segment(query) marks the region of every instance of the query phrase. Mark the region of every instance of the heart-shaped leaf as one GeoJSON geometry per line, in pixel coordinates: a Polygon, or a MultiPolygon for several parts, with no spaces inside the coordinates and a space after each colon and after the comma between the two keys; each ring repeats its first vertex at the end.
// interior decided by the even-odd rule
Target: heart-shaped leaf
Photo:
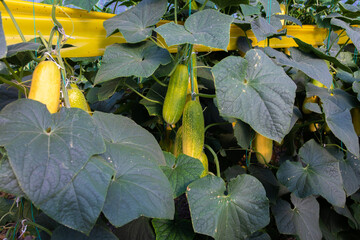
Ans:
{"type": "Polygon", "coordinates": [[[112,224],[118,227],[122,226],[139,217],[144,216],[152,218],[172,219],[174,215],[173,191],[167,178],[160,168],[158,164],[165,164],[164,156],[158,144],[152,134],[148,132],[130,119],[122,116],[97,112],[92,116],[99,127],[105,140],[106,146],[106,151],[102,156],[116,169],[116,174],[110,185],[104,207],[103,212],[112,224]]]}
{"type": "Polygon", "coordinates": [[[319,194],[332,204],[340,207],[344,206],[346,199],[345,193],[343,187],[340,169],[339,166],[339,161],[324,148],[311,139],[300,148],[299,153],[303,163],[286,161],[280,167],[277,173],[278,180],[297,196],[301,198],[319,194]]]}
{"type": "Polygon", "coordinates": [[[155,24],[159,22],[160,18],[163,16],[166,11],[168,5],[166,0],[142,0],[140,3],[128,10],[114,17],[109,19],[104,22],[104,27],[107,32],[107,37],[118,31],[120,31],[128,43],[137,43],[142,41],[150,37],[155,24]]]}
{"type": "Polygon", "coordinates": [[[95,80],[95,84],[97,84],[111,80],[120,77],[136,76],[137,77],[148,77],[152,75],[159,66],[160,64],[165,65],[171,61],[170,55],[168,51],[157,46],[151,42],[144,42],[137,44],[114,44],[107,47],[104,54],[102,65],[97,74],[95,80]]]}
{"type": "Polygon", "coordinates": [[[265,191],[261,183],[255,178],[247,174],[243,174],[231,180],[226,188],[224,180],[215,176],[209,175],[190,184],[187,189],[187,196],[189,204],[192,221],[195,232],[211,236],[217,240],[220,239],[234,240],[245,239],[254,232],[266,226],[269,222],[269,206],[265,191]]]}
{"type": "Polygon", "coordinates": [[[171,220],[153,219],[152,222],[156,235],[156,239],[159,240],[179,239],[184,240],[193,240],[195,235],[190,221],[189,220],[179,219],[171,220]]]}
{"type": "Polygon", "coordinates": [[[198,159],[182,154],[179,155],[177,159],[175,156],[169,153],[163,152],[166,158],[167,166],[162,166],[161,168],[162,170],[168,178],[171,185],[174,191],[174,198],[178,197],[186,191],[186,187],[192,182],[197,179],[199,179],[201,175],[204,170],[202,163],[198,159]]]}
{"type": "Polygon", "coordinates": [[[222,49],[226,50],[229,43],[230,37],[230,25],[233,21],[234,18],[228,15],[223,14],[215,10],[211,9],[207,9],[196,13],[187,18],[184,25],[178,25],[173,22],[162,25],[154,30],[161,35],[169,46],[183,44],[187,43],[194,44],[199,44],[210,47],[222,49]]]}
{"type": "Polygon", "coordinates": [[[89,11],[100,1],[98,0],[65,0],[64,3],[64,5],[73,5],[79,7],[88,11],[89,11]]]}
{"type": "Polygon", "coordinates": [[[220,113],[224,116],[238,118],[247,123],[256,131],[262,135],[281,143],[282,138],[288,133],[293,113],[296,86],[292,79],[288,77],[282,68],[274,64],[272,60],[261,50],[249,50],[244,58],[231,56],[224,59],[213,67],[212,71],[215,77],[215,81],[217,100],[220,113]]]}
{"type": "Polygon", "coordinates": [[[80,109],[73,108],[69,109],[63,108],[59,113],[51,115],[44,104],[33,100],[21,99],[6,106],[0,113],[0,145],[4,146],[8,153],[10,165],[14,172],[22,190],[33,203],[51,217],[57,221],[72,228],[86,233],[90,231],[101,211],[111,174],[106,175],[106,171],[98,171],[98,177],[94,173],[94,178],[99,178],[100,182],[93,185],[88,181],[88,187],[94,187],[88,191],[84,191],[84,179],[89,178],[88,172],[92,163],[87,163],[92,155],[104,152],[105,145],[98,129],[88,114],[80,109]],[[80,197],[83,204],[78,203],[80,197]]]}
{"type": "Polygon", "coordinates": [[[291,208],[291,205],[286,201],[280,199],[274,207],[272,207],[272,211],[275,217],[277,227],[280,233],[287,234],[297,234],[301,239],[322,240],[322,235],[319,224],[319,216],[320,208],[318,203],[315,197],[311,196],[303,199],[297,197],[293,194],[291,194],[291,201],[295,208],[291,208]]]}
{"type": "Polygon", "coordinates": [[[7,48],[5,36],[3,29],[2,22],[1,12],[0,15],[0,59],[4,58],[6,56],[7,52],[7,48]]]}

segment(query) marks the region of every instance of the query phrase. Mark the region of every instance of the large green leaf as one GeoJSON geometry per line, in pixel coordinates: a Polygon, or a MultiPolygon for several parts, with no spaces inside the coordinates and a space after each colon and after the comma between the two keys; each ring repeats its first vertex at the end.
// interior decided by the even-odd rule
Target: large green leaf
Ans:
{"type": "Polygon", "coordinates": [[[339,7],[341,10],[344,16],[345,16],[356,19],[356,18],[360,16],[360,8],[356,5],[355,4],[353,5],[340,2],[339,3],[339,7]]]}
{"type": "Polygon", "coordinates": [[[264,50],[266,54],[267,54],[271,57],[275,58],[275,60],[279,65],[283,65],[295,68],[302,71],[311,78],[315,79],[323,84],[329,88],[332,83],[332,76],[329,71],[328,67],[325,61],[316,57],[315,55],[311,54],[304,53],[300,51],[295,48],[290,48],[291,58],[288,58],[285,54],[267,46],[264,50]]]}
{"type": "Polygon", "coordinates": [[[224,59],[213,67],[212,71],[215,77],[215,81],[217,100],[220,113],[224,116],[238,118],[247,123],[256,131],[262,135],[274,140],[280,142],[288,132],[293,114],[293,108],[295,97],[296,84],[288,76],[281,67],[275,65],[271,59],[264,53],[260,50],[249,50],[244,58],[231,56],[224,59]]]}
{"type": "Polygon", "coordinates": [[[160,18],[163,16],[166,11],[168,5],[166,0],[142,0],[140,3],[128,10],[114,17],[109,19],[104,22],[104,27],[107,32],[107,37],[118,31],[120,31],[128,43],[135,43],[140,42],[150,37],[155,24],[159,22],[160,18]]]}
{"type": "Polygon", "coordinates": [[[111,175],[105,171],[106,167],[88,160],[92,155],[101,153],[105,151],[105,145],[98,129],[88,114],[83,110],[73,108],[69,109],[63,108],[59,113],[51,115],[44,104],[29,99],[21,99],[6,106],[0,113],[0,145],[4,146],[8,153],[10,164],[21,188],[30,200],[38,207],[55,220],[74,229],[85,232],[89,232],[99,216],[105,198],[107,186],[110,180],[111,175]],[[90,176],[89,170],[93,172],[93,178],[98,179],[98,183],[89,182],[90,176]],[[84,189],[85,182],[88,190],[84,189]]]}
{"type": "Polygon", "coordinates": [[[302,162],[291,162],[288,160],[281,165],[277,173],[278,180],[298,197],[303,198],[313,195],[320,195],[333,205],[343,207],[345,203],[346,199],[345,193],[343,187],[341,174],[339,166],[339,160],[338,160],[324,148],[311,139],[300,148],[299,152],[302,162]]]}
{"type": "Polygon", "coordinates": [[[275,217],[277,227],[280,233],[286,234],[297,235],[302,239],[311,240],[322,240],[322,235],[319,224],[319,216],[320,208],[318,203],[315,197],[311,196],[303,199],[297,197],[293,194],[291,194],[291,201],[294,207],[292,208],[290,204],[286,201],[280,199],[274,207],[272,207],[272,211],[275,217]]]}
{"type": "Polygon", "coordinates": [[[168,178],[171,185],[174,191],[174,198],[178,197],[186,191],[186,187],[192,182],[199,178],[204,170],[202,163],[198,159],[182,154],[180,154],[176,159],[174,155],[165,152],[164,154],[166,158],[167,166],[162,166],[161,168],[162,170],[168,178]]]}
{"type": "Polygon", "coordinates": [[[100,1],[98,0],[65,0],[64,3],[64,5],[70,5],[70,4],[81,8],[86,10],[89,11],[100,1]]]}
{"type": "Polygon", "coordinates": [[[251,22],[251,26],[252,30],[255,35],[257,40],[260,41],[270,38],[276,37],[281,39],[280,35],[281,36],[286,36],[287,30],[286,28],[280,31],[277,31],[277,28],[276,28],[269,23],[265,18],[259,17],[258,18],[251,22]]]}
{"type": "Polygon", "coordinates": [[[194,228],[195,232],[208,235],[213,237],[217,240],[219,239],[234,240],[245,239],[254,232],[266,226],[269,222],[269,206],[265,191],[261,183],[255,178],[247,174],[243,174],[231,180],[226,187],[223,179],[215,176],[209,175],[190,184],[187,189],[187,196],[194,228]]]}
{"type": "Polygon", "coordinates": [[[281,11],[280,5],[278,1],[272,1],[262,0],[258,0],[263,6],[266,13],[266,17],[268,17],[274,15],[276,13],[282,12],[281,11]],[[270,2],[270,6],[269,5],[270,2]]]}
{"type": "Polygon", "coordinates": [[[342,28],[346,30],[346,33],[353,43],[357,49],[360,49],[360,30],[356,27],[352,27],[347,23],[339,19],[333,18],[332,18],[330,22],[331,24],[342,28]]]}
{"type": "Polygon", "coordinates": [[[356,105],[356,99],[352,96],[344,91],[340,89],[335,89],[332,94],[326,89],[318,87],[312,84],[308,84],[306,87],[307,92],[307,96],[317,96],[321,99],[323,111],[325,115],[325,119],[327,124],[334,135],[342,141],[350,152],[356,156],[359,156],[359,142],[358,137],[354,129],[350,112],[350,109],[356,105]]]}
{"type": "Polygon", "coordinates": [[[330,62],[334,63],[335,66],[347,72],[352,73],[351,69],[343,64],[335,57],[328,55],[311,45],[297,38],[293,38],[296,43],[301,51],[308,53],[312,53],[322,59],[327,60],[330,62]]]}
{"type": "Polygon", "coordinates": [[[222,49],[226,50],[229,43],[230,37],[230,25],[233,21],[233,17],[221,13],[212,9],[207,9],[196,13],[187,18],[184,25],[179,25],[172,22],[162,25],[154,30],[161,35],[165,40],[168,46],[177,45],[188,43],[193,44],[199,44],[210,47],[222,49]]]}
{"type": "Polygon", "coordinates": [[[159,240],[171,240],[193,240],[195,235],[190,221],[189,220],[179,219],[171,220],[153,219],[152,222],[156,235],[156,239],[159,240]]]}
{"type": "Polygon", "coordinates": [[[151,42],[144,42],[137,44],[114,44],[107,47],[104,54],[102,65],[97,74],[95,80],[95,84],[105,82],[120,77],[136,76],[137,77],[150,77],[160,65],[168,64],[171,60],[170,55],[168,51],[157,46],[151,42]]]}
{"type": "Polygon", "coordinates": [[[4,58],[6,56],[7,52],[7,48],[5,36],[3,29],[2,22],[1,11],[0,13],[0,59],[4,58]]]}
{"type": "Polygon", "coordinates": [[[10,165],[8,157],[6,151],[2,148],[0,148],[0,191],[15,195],[15,196],[20,197],[25,196],[25,195],[21,189],[14,173],[10,165]]]}
{"type": "Polygon", "coordinates": [[[158,164],[165,164],[164,155],[152,134],[148,132],[130,119],[122,116],[97,112],[94,113],[93,118],[99,127],[106,143],[106,151],[103,155],[106,160],[115,167],[116,173],[110,185],[103,210],[105,215],[113,225],[119,227],[141,216],[153,218],[172,219],[174,215],[173,191],[167,178],[160,168],[158,164]]]}
{"type": "Polygon", "coordinates": [[[113,233],[101,226],[95,226],[90,233],[89,236],[87,236],[79,232],[73,230],[64,226],[60,226],[54,230],[52,236],[51,235],[51,240],[66,240],[64,239],[73,240],[118,240],[118,239],[113,233]]]}

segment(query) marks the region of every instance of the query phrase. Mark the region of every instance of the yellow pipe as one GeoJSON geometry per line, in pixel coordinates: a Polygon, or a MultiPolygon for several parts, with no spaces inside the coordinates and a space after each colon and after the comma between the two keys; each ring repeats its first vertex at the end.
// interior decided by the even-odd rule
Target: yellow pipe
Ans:
{"type": "MultiPolygon", "coordinates": [[[[62,49],[62,57],[90,57],[103,55],[106,46],[116,43],[125,43],[125,40],[119,32],[107,38],[106,37],[106,31],[103,26],[104,21],[116,15],[113,14],[94,12],[89,12],[82,10],[64,7],[57,7],[56,16],[60,23],[62,24],[66,34],[72,37],[66,42],[75,46],[71,48],[62,49]]],[[[10,9],[25,36],[26,40],[30,40],[34,38],[34,19],[35,19],[36,31],[40,31],[47,40],[51,30],[54,25],[51,19],[51,5],[14,0],[6,0],[6,3],[10,9]],[[33,8],[35,12],[35,17],[33,15],[33,8]]],[[[314,46],[323,45],[323,41],[327,38],[329,30],[310,25],[299,26],[289,25],[283,27],[287,29],[287,34],[295,37],[314,46]]],[[[4,7],[0,3],[0,8],[6,40],[8,45],[21,42],[21,39],[4,7]]],[[[237,50],[236,42],[239,36],[245,36],[244,32],[237,25],[232,24],[230,30],[230,41],[227,50],[237,50]]],[[[282,40],[276,39],[270,39],[269,43],[271,48],[288,48],[297,46],[292,38],[282,37],[282,40]]],[[[252,45],[263,47],[267,46],[267,40],[258,42],[250,29],[246,34],[252,41],[252,45]]],[[[200,45],[195,45],[193,50],[198,52],[223,51],[219,49],[211,48],[200,45]]],[[[159,35],[158,39],[159,43],[167,47],[170,52],[176,52],[177,48],[173,46],[168,48],[163,39],[159,35]]],[[[338,41],[339,44],[344,44],[348,38],[345,34],[338,41]]],[[[169,21],[160,21],[157,25],[162,25],[169,21]]]]}

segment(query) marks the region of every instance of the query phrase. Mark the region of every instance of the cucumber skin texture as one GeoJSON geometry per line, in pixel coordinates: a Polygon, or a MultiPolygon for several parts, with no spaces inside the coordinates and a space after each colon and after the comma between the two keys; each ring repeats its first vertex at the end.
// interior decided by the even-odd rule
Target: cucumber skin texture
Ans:
{"type": "Polygon", "coordinates": [[[207,175],[208,175],[209,172],[208,167],[208,159],[205,153],[203,152],[202,152],[199,159],[203,165],[204,166],[204,170],[201,175],[200,178],[205,177],[207,175]]]}
{"type": "Polygon", "coordinates": [[[183,65],[184,64],[179,64],[176,68],[173,74],[171,75],[167,91],[164,102],[163,109],[163,117],[166,122],[171,125],[174,124],[180,120],[186,101],[186,97],[189,77],[188,70],[187,66],[183,65]]]}
{"type": "Polygon", "coordinates": [[[182,137],[183,131],[182,133],[183,126],[180,126],[177,131],[175,139],[174,147],[173,152],[173,153],[177,158],[182,152],[182,137]]]}
{"type": "Polygon", "coordinates": [[[194,158],[198,158],[199,160],[201,154],[203,150],[204,142],[205,129],[204,128],[204,119],[201,105],[199,101],[190,101],[186,103],[184,110],[182,124],[183,127],[182,132],[182,149],[183,153],[194,158]]]}
{"type": "Polygon", "coordinates": [[[259,163],[264,164],[268,163],[271,161],[273,150],[273,140],[267,138],[258,133],[257,132],[254,141],[254,150],[260,153],[256,153],[257,161],[258,159],[259,163]],[[262,155],[258,154],[261,153],[262,155]]]}
{"type": "Polygon", "coordinates": [[[28,98],[38,101],[45,104],[50,113],[55,113],[58,111],[60,103],[60,88],[61,76],[60,71],[58,67],[55,62],[49,61],[43,61],[35,68],[32,79],[31,86],[28,98]]]}
{"type": "Polygon", "coordinates": [[[73,108],[79,108],[87,112],[91,115],[91,110],[88,103],[87,102],[85,97],[81,90],[78,88],[76,84],[70,84],[71,88],[72,89],[68,89],[68,94],[70,105],[73,108]]]}

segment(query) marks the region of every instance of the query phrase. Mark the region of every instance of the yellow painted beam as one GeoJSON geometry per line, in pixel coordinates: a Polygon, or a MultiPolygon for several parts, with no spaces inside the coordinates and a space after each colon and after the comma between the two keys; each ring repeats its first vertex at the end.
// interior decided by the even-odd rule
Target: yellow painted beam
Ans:
{"type": "MultiPolygon", "coordinates": [[[[62,57],[90,57],[103,55],[106,46],[116,43],[122,43],[126,42],[120,33],[118,33],[106,38],[106,31],[103,26],[103,22],[116,15],[106,13],[92,12],[64,7],[57,7],[56,16],[60,23],[62,24],[66,34],[72,37],[66,42],[75,46],[75,47],[62,50],[62,57]]],[[[33,39],[35,35],[34,28],[42,33],[48,40],[51,29],[54,25],[51,19],[51,13],[52,7],[51,5],[28,2],[17,0],[5,0],[27,40],[33,39]]],[[[328,30],[316,27],[311,25],[297,26],[290,25],[283,28],[287,28],[287,34],[295,37],[314,46],[322,45],[324,40],[328,35],[328,30]]],[[[22,41],[4,7],[0,3],[0,9],[2,16],[3,26],[6,38],[7,44],[14,44],[22,41]]],[[[245,36],[244,32],[232,23],[230,31],[230,41],[227,50],[237,50],[236,42],[239,36],[245,36]]],[[[277,48],[285,48],[297,46],[292,38],[282,37],[282,40],[276,39],[270,39],[270,47],[277,48]]],[[[252,45],[263,47],[267,46],[267,41],[258,42],[251,30],[246,33],[252,41],[252,45]]],[[[194,50],[198,52],[221,51],[220,49],[213,49],[200,45],[195,45],[194,50]]],[[[168,48],[170,52],[176,52],[176,46],[168,47],[160,36],[158,42],[168,48]]],[[[339,40],[338,44],[344,44],[348,38],[345,34],[339,40]]],[[[167,23],[169,21],[160,21],[158,25],[167,23]]]]}

